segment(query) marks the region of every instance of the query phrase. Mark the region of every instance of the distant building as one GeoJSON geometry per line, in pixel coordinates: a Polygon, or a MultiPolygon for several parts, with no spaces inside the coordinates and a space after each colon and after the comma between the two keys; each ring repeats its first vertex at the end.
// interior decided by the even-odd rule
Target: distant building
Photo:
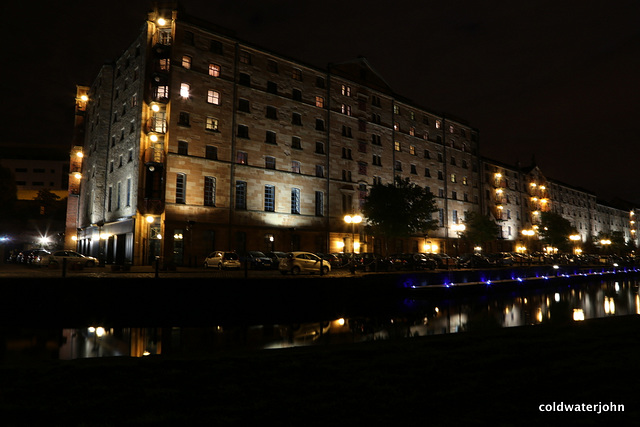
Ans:
{"type": "Polygon", "coordinates": [[[500,238],[487,249],[493,251],[543,250],[539,237],[540,217],[543,212],[553,212],[568,220],[576,231],[575,249],[580,249],[584,246],[597,247],[601,245],[598,236],[611,236],[618,233],[628,242],[638,245],[637,226],[634,218],[638,212],[632,203],[619,201],[610,203],[599,200],[593,192],[546,177],[537,165],[525,167],[517,165],[509,165],[483,157],[484,180],[483,181],[485,214],[494,219],[501,229],[500,238]]]}
{"type": "Polygon", "coordinates": [[[69,167],[69,161],[64,158],[59,159],[51,158],[47,158],[47,154],[38,155],[38,149],[30,152],[28,158],[26,155],[20,158],[4,158],[0,159],[0,166],[9,169],[13,175],[15,180],[18,200],[32,200],[37,197],[39,191],[44,190],[48,190],[64,199],[67,195],[69,167]]]}

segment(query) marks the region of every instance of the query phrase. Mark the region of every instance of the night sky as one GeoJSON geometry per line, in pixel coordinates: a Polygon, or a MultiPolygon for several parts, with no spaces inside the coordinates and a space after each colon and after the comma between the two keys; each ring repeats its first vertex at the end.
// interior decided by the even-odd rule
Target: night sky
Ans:
{"type": "MultiPolygon", "coordinates": [[[[388,1],[326,1],[184,0],[184,7],[192,14],[235,31],[239,38],[318,67],[364,56],[397,93],[434,112],[446,113],[460,118],[479,130],[482,155],[504,162],[529,164],[533,158],[547,176],[594,192],[604,200],[619,197],[640,203],[640,175],[638,169],[640,142],[636,125],[640,116],[640,4],[637,0],[581,1],[388,1]]],[[[114,0],[102,3],[89,0],[49,3],[35,7],[25,1],[1,6],[6,21],[2,87],[2,144],[46,144],[70,147],[76,84],[90,85],[102,64],[119,56],[139,32],[150,6],[150,1],[114,0]]]]}

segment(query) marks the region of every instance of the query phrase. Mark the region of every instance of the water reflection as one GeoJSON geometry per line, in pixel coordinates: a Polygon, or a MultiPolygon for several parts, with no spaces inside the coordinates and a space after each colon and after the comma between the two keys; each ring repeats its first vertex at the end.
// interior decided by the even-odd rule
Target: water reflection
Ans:
{"type": "Polygon", "coordinates": [[[396,306],[381,314],[344,313],[345,317],[311,323],[263,325],[223,325],[199,328],[112,328],[102,325],[96,325],[88,328],[55,330],[32,329],[3,331],[4,352],[0,357],[4,361],[47,358],[72,359],[92,357],[163,355],[205,355],[215,351],[231,349],[265,349],[301,346],[339,344],[421,336],[505,327],[532,325],[548,322],[571,322],[610,316],[640,314],[640,297],[638,293],[638,279],[621,281],[603,281],[505,294],[497,293],[452,299],[407,298],[397,302],[396,306]]]}

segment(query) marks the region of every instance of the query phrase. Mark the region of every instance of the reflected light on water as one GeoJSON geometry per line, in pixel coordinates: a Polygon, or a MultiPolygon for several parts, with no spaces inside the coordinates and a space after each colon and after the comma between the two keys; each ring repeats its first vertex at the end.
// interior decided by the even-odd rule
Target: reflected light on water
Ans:
{"type": "Polygon", "coordinates": [[[5,360],[16,359],[29,352],[41,351],[44,358],[52,358],[48,352],[55,352],[55,357],[65,360],[90,357],[166,355],[182,355],[205,354],[221,350],[237,348],[254,350],[332,344],[350,344],[359,342],[433,335],[501,327],[525,326],[549,322],[581,321],[598,317],[640,314],[639,280],[617,282],[601,281],[544,289],[534,289],[500,293],[498,283],[491,292],[473,296],[466,294],[456,298],[447,296],[422,298],[416,295],[402,295],[400,300],[391,304],[373,299],[367,305],[345,306],[340,314],[319,315],[312,323],[292,315],[279,323],[271,323],[266,319],[252,319],[251,323],[239,321],[216,326],[217,322],[207,326],[152,328],[118,328],[108,325],[40,332],[25,331],[25,336],[13,335],[5,340],[5,360]]]}

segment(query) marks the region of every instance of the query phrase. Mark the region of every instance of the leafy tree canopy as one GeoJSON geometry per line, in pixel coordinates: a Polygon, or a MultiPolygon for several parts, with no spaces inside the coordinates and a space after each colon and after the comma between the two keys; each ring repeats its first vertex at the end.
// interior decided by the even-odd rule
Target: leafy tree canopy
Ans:
{"type": "Polygon", "coordinates": [[[368,222],[367,228],[371,234],[389,237],[399,237],[425,234],[429,231],[437,229],[438,221],[433,219],[433,214],[437,209],[433,195],[430,191],[410,182],[410,180],[397,177],[394,184],[374,184],[365,200],[362,211],[368,222]]]}
{"type": "Polygon", "coordinates": [[[495,240],[499,237],[500,227],[492,220],[487,216],[475,212],[471,212],[467,214],[465,222],[465,231],[461,233],[461,237],[475,244],[481,245],[487,242],[495,240]]]}
{"type": "Polygon", "coordinates": [[[543,241],[549,245],[565,251],[570,248],[569,240],[569,236],[577,232],[575,229],[567,219],[556,213],[552,212],[541,212],[541,223],[538,232],[543,241]]]}

